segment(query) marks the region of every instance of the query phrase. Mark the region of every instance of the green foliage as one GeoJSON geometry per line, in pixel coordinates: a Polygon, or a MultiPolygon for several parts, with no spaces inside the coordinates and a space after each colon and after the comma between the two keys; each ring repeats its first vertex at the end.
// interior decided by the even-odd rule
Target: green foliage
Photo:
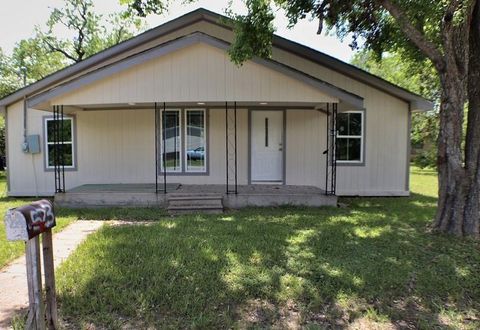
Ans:
{"type": "Polygon", "coordinates": [[[39,36],[22,40],[15,45],[10,58],[10,62],[13,67],[20,71],[24,71],[26,75],[26,84],[29,84],[39,80],[57,71],[66,66],[67,63],[62,55],[55,53],[51,54],[39,36]]]}
{"type": "Polygon", "coordinates": [[[354,54],[351,63],[356,66],[410,91],[418,94],[430,100],[438,100],[440,96],[440,85],[437,73],[429,60],[413,61],[406,59],[401,52],[394,52],[386,53],[381,56],[370,50],[363,50],[354,54]]]}
{"type": "Polygon", "coordinates": [[[1,48],[0,49],[0,98],[10,94],[21,86],[21,72],[15,70],[18,68],[14,68],[9,57],[5,54],[1,48]]]}
{"type": "Polygon", "coordinates": [[[93,9],[94,7],[92,0],[65,0],[64,5],[60,8],[54,8],[47,22],[47,31],[44,33],[38,29],[38,33],[42,38],[46,45],[53,51],[61,53],[70,60],[77,62],[100,51],[102,42],[100,26],[101,16],[95,13],[93,9]],[[73,39],[62,39],[55,36],[54,30],[58,25],[62,25],[76,34],[73,39]]]}
{"type": "MultiPolygon", "coordinates": [[[[420,61],[425,60],[425,55],[411,43],[407,36],[401,31],[398,24],[386,11],[382,5],[381,1],[375,0],[357,0],[347,1],[325,0],[321,1],[313,0],[295,0],[291,1],[283,0],[253,0],[247,2],[248,13],[243,19],[248,21],[254,10],[259,5],[272,7],[276,6],[285,10],[291,26],[295,25],[299,19],[310,18],[319,20],[319,34],[323,29],[324,23],[331,32],[332,28],[341,39],[350,34],[353,38],[352,47],[357,48],[360,42],[363,48],[370,49],[379,55],[386,51],[402,51],[405,57],[420,61]]],[[[435,23],[441,21],[446,5],[446,1],[438,1],[434,7],[430,1],[416,1],[405,0],[396,2],[404,11],[408,20],[416,27],[421,30],[426,39],[436,44],[440,42],[440,25],[435,23]]],[[[255,51],[253,56],[263,56],[268,53],[263,49],[255,44],[256,40],[244,38],[240,42],[248,42],[255,51]]],[[[234,62],[242,62],[252,57],[250,51],[236,52],[232,54],[234,62]]],[[[249,27],[250,31],[255,31],[268,22],[252,21],[257,27],[249,27]]],[[[265,35],[261,43],[257,44],[270,46],[268,36],[265,35]]],[[[236,33],[242,33],[240,24],[236,29],[236,33]]],[[[244,45],[246,50],[250,49],[244,45]]]]}
{"type": "Polygon", "coordinates": [[[412,147],[419,150],[413,159],[414,163],[421,168],[436,168],[437,160],[437,150],[436,145],[439,132],[439,117],[438,110],[426,113],[416,113],[412,115],[411,140],[412,147]]]}
{"type": "Polygon", "coordinates": [[[127,12],[115,13],[110,14],[106,18],[99,14],[95,13],[95,8],[92,0],[64,0],[64,6],[53,10],[47,22],[45,31],[38,27],[36,28],[38,36],[50,51],[56,53],[63,55],[68,61],[79,62],[95,54],[104,49],[119,43],[132,37],[140,30],[145,27],[144,22],[140,19],[128,14],[127,12]],[[54,33],[60,28],[67,29],[74,35],[72,38],[60,38],[54,33]]]}
{"type": "MultiPolygon", "coordinates": [[[[73,328],[93,327],[114,329],[131,328],[284,328],[317,326],[321,328],[425,328],[479,328],[480,279],[478,275],[480,259],[478,242],[463,241],[429,233],[426,228],[435,211],[437,186],[435,172],[412,169],[412,198],[355,198],[342,200],[350,206],[343,208],[251,208],[214,216],[194,215],[173,218],[145,209],[150,222],[105,227],[88,238],[57,271],[57,287],[61,314],[73,328]]],[[[130,208],[122,216],[128,220],[137,219],[142,208],[129,217],[130,208]]]]}
{"type": "MultiPolygon", "coordinates": [[[[130,9],[140,16],[144,17],[152,13],[157,14],[161,14],[167,11],[170,0],[120,0],[120,3],[128,5],[130,9]]],[[[184,0],[185,3],[190,2],[194,1],[188,0],[184,0]]]]}
{"type": "Polygon", "coordinates": [[[233,14],[231,11],[230,15],[234,18],[234,27],[237,32],[232,46],[229,50],[229,53],[234,62],[238,65],[242,64],[242,58],[246,57],[250,58],[254,56],[259,56],[266,58],[271,57],[271,45],[274,31],[273,22],[275,16],[269,6],[268,1],[248,0],[246,1],[249,12],[247,16],[233,14]]]}

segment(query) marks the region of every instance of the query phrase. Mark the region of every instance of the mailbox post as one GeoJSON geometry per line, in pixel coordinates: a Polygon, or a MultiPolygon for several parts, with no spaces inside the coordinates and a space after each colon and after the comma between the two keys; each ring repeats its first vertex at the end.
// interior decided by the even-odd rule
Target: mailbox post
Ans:
{"type": "Polygon", "coordinates": [[[26,241],[26,264],[29,298],[29,311],[26,326],[27,329],[37,329],[42,330],[48,327],[48,329],[58,329],[56,297],[55,287],[54,265],[52,239],[52,229],[56,224],[52,203],[47,200],[40,200],[40,201],[8,210],[5,217],[6,235],[8,240],[15,241],[26,241]],[[45,278],[46,300],[46,310],[43,303],[41,269],[40,246],[40,234],[42,238],[43,260],[45,278]]]}

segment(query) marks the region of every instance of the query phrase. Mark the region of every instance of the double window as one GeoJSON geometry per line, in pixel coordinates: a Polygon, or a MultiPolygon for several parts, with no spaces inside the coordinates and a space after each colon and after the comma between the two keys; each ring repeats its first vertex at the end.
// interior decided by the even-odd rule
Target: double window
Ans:
{"type": "Polygon", "coordinates": [[[64,165],[66,169],[73,169],[75,163],[74,142],[74,119],[70,117],[65,118],[62,120],[57,120],[57,126],[53,117],[46,117],[44,120],[44,129],[45,135],[44,139],[45,143],[45,163],[47,169],[54,169],[55,161],[56,156],[60,166],[64,165]],[[58,154],[55,153],[55,137],[57,137],[58,154]],[[59,130],[55,133],[55,129],[59,130]]]}
{"type": "Polygon", "coordinates": [[[341,163],[362,163],[364,158],[363,142],[364,138],[364,111],[350,111],[337,114],[337,131],[336,154],[337,161],[341,163]]]}
{"type": "Polygon", "coordinates": [[[206,109],[187,109],[183,110],[177,109],[168,109],[160,119],[160,135],[161,140],[159,141],[160,149],[160,170],[164,172],[164,156],[165,158],[166,173],[207,173],[207,140],[206,109]]]}

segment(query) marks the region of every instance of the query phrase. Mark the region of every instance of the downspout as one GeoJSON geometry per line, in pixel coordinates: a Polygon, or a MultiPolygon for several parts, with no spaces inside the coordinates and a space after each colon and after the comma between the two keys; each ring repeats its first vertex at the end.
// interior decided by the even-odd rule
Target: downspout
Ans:
{"type": "MultiPolygon", "coordinates": [[[[28,95],[25,95],[23,99],[23,134],[24,140],[22,145],[22,149],[24,152],[28,152],[27,135],[27,101],[28,95]]],[[[20,70],[23,75],[23,87],[24,89],[27,85],[27,69],[25,66],[21,66],[20,70]]]]}
{"type": "Polygon", "coordinates": [[[24,96],[23,103],[23,142],[22,149],[25,153],[26,152],[28,147],[27,142],[27,96],[24,96]]]}
{"type": "MultiPolygon", "coordinates": [[[[24,139],[22,147],[22,151],[27,152],[28,150],[27,137],[27,99],[28,95],[25,95],[23,99],[23,120],[24,118],[23,125],[23,135],[24,139]]],[[[20,69],[23,74],[23,87],[24,89],[27,85],[27,68],[23,66],[20,69]]]]}

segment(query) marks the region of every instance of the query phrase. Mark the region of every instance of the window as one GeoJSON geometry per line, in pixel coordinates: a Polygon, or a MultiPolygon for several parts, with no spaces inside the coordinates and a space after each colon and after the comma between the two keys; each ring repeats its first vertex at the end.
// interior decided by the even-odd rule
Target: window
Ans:
{"type": "Polygon", "coordinates": [[[363,162],[363,142],[364,120],[364,111],[350,111],[350,112],[337,113],[337,134],[336,153],[337,161],[344,163],[359,163],[363,162]]]}
{"type": "MultiPolygon", "coordinates": [[[[74,143],[73,124],[74,126],[73,118],[64,118],[63,121],[58,120],[59,135],[58,140],[62,141],[58,146],[59,154],[58,156],[60,164],[65,166],[65,168],[74,168],[75,160],[74,147],[74,143]]],[[[44,137],[45,145],[46,169],[53,169],[55,164],[55,143],[54,145],[55,122],[53,118],[50,117],[45,119],[44,123],[46,136],[44,137]]]]}
{"type": "Polygon", "coordinates": [[[182,168],[181,156],[182,144],[181,138],[180,117],[180,110],[166,110],[163,117],[160,122],[162,132],[161,139],[161,157],[160,161],[161,167],[161,171],[163,171],[164,150],[165,148],[165,165],[168,172],[181,172],[182,168]]]}
{"type": "Polygon", "coordinates": [[[165,160],[167,173],[207,173],[207,130],[206,109],[186,109],[183,111],[179,109],[170,109],[165,111],[165,128],[162,117],[160,121],[160,139],[159,144],[161,149],[159,162],[160,164],[160,171],[163,172],[163,145],[165,142],[165,160]]]}
{"type": "Polygon", "coordinates": [[[201,109],[189,109],[185,111],[185,146],[186,172],[206,172],[206,131],[206,125],[205,110],[201,109]]]}

